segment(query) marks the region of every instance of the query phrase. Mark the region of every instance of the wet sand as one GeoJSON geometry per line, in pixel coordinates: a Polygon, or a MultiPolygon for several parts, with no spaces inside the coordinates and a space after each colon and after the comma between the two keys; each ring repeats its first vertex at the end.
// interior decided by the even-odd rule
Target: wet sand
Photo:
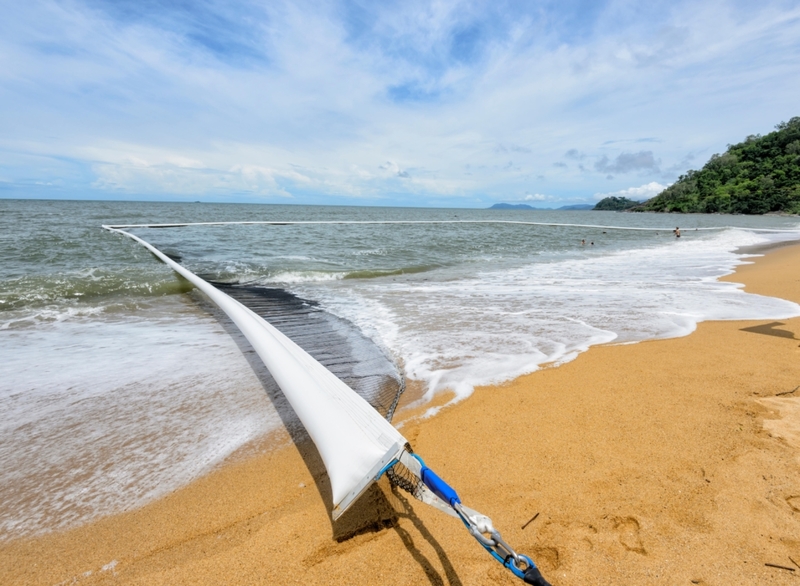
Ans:
{"type": "MultiPolygon", "coordinates": [[[[412,409],[399,412],[403,433],[432,467],[457,489],[466,504],[492,517],[496,526],[518,551],[531,555],[554,586],[601,584],[800,584],[800,531],[800,317],[788,320],[702,323],[690,337],[628,345],[595,347],[564,366],[545,369],[498,387],[476,389],[472,397],[428,420],[416,420],[412,409]]],[[[314,447],[301,443],[231,464],[144,508],[100,520],[75,530],[0,544],[0,584],[521,584],[483,551],[458,522],[380,484],[340,523],[331,523],[329,488],[314,447]]],[[[800,301],[800,245],[773,250],[727,279],[747,284],[746,291],[800,301]]]]}

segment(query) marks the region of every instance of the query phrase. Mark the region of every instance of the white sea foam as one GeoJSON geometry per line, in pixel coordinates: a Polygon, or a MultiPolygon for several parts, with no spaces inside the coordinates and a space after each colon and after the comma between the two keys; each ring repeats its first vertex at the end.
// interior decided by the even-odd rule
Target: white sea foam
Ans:
{"type": "Polygon", "coordinates": [[[92,305],[76,305],[69,306],[52,304],[54,305],[20,311],[11,311],[5,312],[0,320],[0,330],[19,328],[42,323],[60,322],[77,318],[97,316],[105,311],[105,307],[92,305]]]}
{"type": "Polygon", "coordinates": [[[272,275],[268,278],[263,278],[256,281],[261,284],[274,286],[277,285],[293,285],[312,282],[327,282],[341,280],[344,278],[344,273],[336,273],[317,271],[284,271],[272,275]]]}
{"type": "Polygon", "coordinates": [[[0,426],[0,539],[79,524],[99,515],[138,506],[180,487],[209,469],[245,443],[278,427],[280,422],[261,385],[230,335],[212,318],[187,300],[172,296],[137,316],[70,319],[10,330],[0,338],[0,410],[4,414],[0,426]]]}
{"type": "Polygon", "coordinates": [[[705,320],[778,319],[800,315],[800,306],[787,301],[744,293],[738,284],[717,281],[744,260],[734,252],[737,247],[765,243],[769,237],[742,230],[729,230],[717,234],[613,253],[587,249],[584,256],[528,264],[509,270],[483,270],[480,274],[439,280],[398,279],[390,283],[364,281],[335,287],[306,289],[306,293],[322,300],[328,309],[354,322],[402,361],[408,376],[427,383],[426,401],[443,388],[455,391],[458,400],[469,395],[475,386],[502,382],[533,371],[546,363],[562,363],[597,344],[683,336],[694,330],[697,323],[705,320]]]}

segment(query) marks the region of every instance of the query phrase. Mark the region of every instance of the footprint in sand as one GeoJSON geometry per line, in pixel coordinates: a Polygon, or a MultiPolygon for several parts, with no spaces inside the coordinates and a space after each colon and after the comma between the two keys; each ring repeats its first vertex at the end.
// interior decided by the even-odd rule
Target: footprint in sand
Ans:
{"type": "Polygon", "coordinates": [[[618,533],[620,542],[627,550],[644,555],[647,553],[641,540],[640,533],[640,526],[637,520],[632,517],[616,517],[612,519],[614,529],[618,533]]]}
{"type": "Polygon", "coordinates": [[[786,498],[787,503],[794,512],[800,513],[800,495],[794,495],[786,498]]]}
{"type": "Polygon", "coordinates": [[[551,547],[540,547],[532,548],[533,558],[541,569],[549,571],[554,571],[560,567],[560,558],[558,549],[551,547]]]}

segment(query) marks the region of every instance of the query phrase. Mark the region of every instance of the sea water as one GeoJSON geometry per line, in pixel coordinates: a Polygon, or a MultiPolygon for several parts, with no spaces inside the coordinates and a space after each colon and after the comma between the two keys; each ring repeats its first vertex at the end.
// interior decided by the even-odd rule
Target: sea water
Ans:
{"type": "Polygon", "coordinates": [[[399,364],[406,376],[424,385],[423,403],[446,389],[462,400],[478,385],[503,382],[547,364],[566,362],[596,343],[623,343],[686,335],[705,319],[781,319],[800,314],[800,306],[783,300],[744,293],[739,285],[716,280],[749,258],[741,248],[800,238],[798,218],[573,212],[171,203],[0,201],[0,525],[0,540],[76,525],[105,514],[140,506],[199,477],[243,446],[281,428],[281,419],[237,342],[192,289],[135,242],[102,230],[100,225],[234,221],[274,221],[282,224],[138,228],[130,230],[207,278],[282,288],[321,304],[323,309],[352,322],[399,364]],[[336,221],[385,223],[291,223],[336,221]],[[683,237],[672,235],[677,222],[683,237]]]}

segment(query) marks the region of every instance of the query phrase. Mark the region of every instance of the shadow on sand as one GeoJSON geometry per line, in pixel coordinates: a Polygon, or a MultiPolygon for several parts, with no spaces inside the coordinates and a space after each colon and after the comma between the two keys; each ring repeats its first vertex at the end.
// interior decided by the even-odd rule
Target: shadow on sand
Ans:
{"type": "Polygon", "coordinates": [[[776,328],[778,326],[782,326],[786,324],[782,322],[771,322],[771,323],[739,329],[742,331],[760,334],[791,339],[797,339],[794,333],[790,331],[776,328]]]}
{"type": "Polygon", "coordinates": [[[431,584],[438,586],[461,586],[461,582],[441,545],[415,514],[407,498],[395,487],[390,487],[391,503],[383,489],[377,483],[372,485],[364,495],[356,501],[346,513],[334,521],[331,514],[333,508],[331,487],[324,464],[316,447],[268,370],[247,340],[226,315],[202,295],[194,292],[193,297],[209,313],[216,319],[236,343],[264,389],[313,479],[327,512],[331,528],[331,538],[340,543],[362,533],[394,529],[414,561],[420,566],[431,584]],[[400,526],[399,519],[408,519],[419,537],[430,545],[436,553],[444,573],[443,577],[431,561],[415,546],[412,534],[400,526]]]}

